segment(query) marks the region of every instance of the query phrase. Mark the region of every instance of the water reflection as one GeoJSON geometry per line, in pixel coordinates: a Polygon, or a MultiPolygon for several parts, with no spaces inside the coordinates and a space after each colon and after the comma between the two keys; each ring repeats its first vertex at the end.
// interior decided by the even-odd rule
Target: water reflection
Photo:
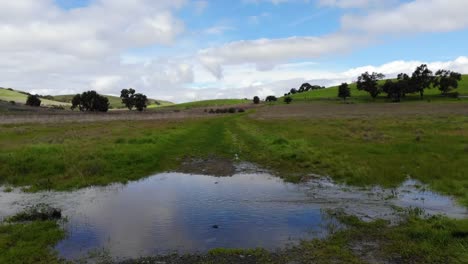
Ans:
{"type": "Polygon", "coordinates": [[[417,206],[425,209],[432,213],[446,213],[454,217],[467,217],[467,210],[456,205],[450,198],[417,189],[414,182],[409,181],[397,190],[392,191],[379,188],[366,189],[352,188],[336,184],[326,179],[318,179],[302,185],[288,184],[277,178],[267,174],[240,174],[226,178],[216,178],[208,176],[171,173],[164,173],[140,181],[127,184],[83,189],[75,192],[27,194],[19,192],[5,193],[0,191],[0,217],[12,214],[27,205],[39,203],[47,203],[63,209],[63,213],[69,220],[64,226],[70,235],[56,247],[62,256],[71,259],[86,255],[90,250],[105,249],[114,257],[127,258],[169,253],[176,251],[183,253],[190,252],[201,252],[217,247],[240,248],[254,248],[259,247],[274,249],[305,239],[324,236],[329,218],[321,209],[333,209],[340,208],[364,219],[389,218],[394,216],[393,205],[404,206],[417,206]],[[214,224],[220,228],[213,228],[214,224]]]}

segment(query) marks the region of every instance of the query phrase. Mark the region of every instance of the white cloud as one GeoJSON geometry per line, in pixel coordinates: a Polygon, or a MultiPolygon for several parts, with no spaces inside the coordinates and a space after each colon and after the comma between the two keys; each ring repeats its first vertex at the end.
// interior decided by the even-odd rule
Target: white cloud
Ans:
{"type": "Polygon", "coordinates": [[[205,0],[199,0],[194,2],[195,10],[196,13],[200,15],[201,14],[208,8],[209,4],[209,2],[205,0]]]}
{"type": "Polygon", "coordinates": [[[396,2],[393,0],[318,0],[318,4],[321,6],[337,7],[342,8],[367,8],[377,6],[388,5],[390,1],[391,2],[396,2]]]}
{"type": "Polygon", "coordinates": [[[342,53],[348,51],[356,46],[367,42],[367,38],[347,35],[331,35],[324,37],[294,37],[282,39],[262,39],[251,41],[241,41],[229,43],[223,46],[199,51],[199,58],[202,64],[208,68],[217,78],[222,78],[223,74],[222,70],[223,66],[249,63],[254,63],[258,69],[265,70],[271,70],[276,64],[293,59],[310,59],[317,58],[324,55],[342,53]]]}
{"type": "Polygon", "coordinates": [[[372,12],[366,15],[362,16],[347,15],[342,18],[342,25],[344,30],[359,30],[368,33],[374,34],[397,33],[395,34],[408,33],[439,32],[447,32],[462,29],[468,27],[468,17],[465,12],[468,8],[468,1],[464,0],[415,0],[415,1],[404,3],[397,7],[392,9],[377,11],[372,12]]]}
{"type": "Polygon", "coordinates": [[[414,71],[416,67],[422,64],[428,64],[429,68],[435,71],[439,69],[448,69],[463,73],[468,73],[468,57],[460,57],[451,61],[394,61],[380,65],[371,65],[353,68],[341,72],[337,71],[322,70],[318,69],[321,66],[311,63],[299,63],[283,64],[268,72],[256,70],[254,65],[244,65],[230,66],[226,67],[226,75],[223,80],[217,81],[201,69],[195,69],[196,74],[195,81],[199,83],[206,83],[203,89],[196,90],[195,98],[202,99],[213,98],[214,91],[217,91],[216,98],[250,98],[256,95],[263,97],[270,95],[280,96],[292,88],[298,88],[302,83],[306,82],[327,87],[337,85],[343,82],[354,82],[360,74],[366,71],[383,73],[389,78],[393,78],[402,72],[410,74],[414,71]]]}
{"type": "Polygon", "coordinates": [[[226,33],[224,32],[235,30],[235,28],[234,27],[226,26],[215,26],[204,30],[203,32],[206,34],[213,35],[220,35],[226,33]]]}

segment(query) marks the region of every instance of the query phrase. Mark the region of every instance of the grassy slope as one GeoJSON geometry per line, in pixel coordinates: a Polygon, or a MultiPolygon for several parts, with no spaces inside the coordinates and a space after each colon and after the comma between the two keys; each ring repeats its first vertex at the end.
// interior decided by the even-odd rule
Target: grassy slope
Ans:
{"type": "MultiPolygon", "coordinates": [[[[7,101],[16,101],[14,102],[25,104],[28,96],[24,94],[17,91],[11,91],[4,88],[0,88],[0,100],[7,101]]],[[[61,105],[66,106],[70,105],[70,104],[58,101],[49,100],[41,98],[42,103],[40,104],[46,106],[57,105],[57,106],[61,105]]]]}
{"type": "MultiPolygon", "coordinates": [[[[320,100],[327,99],[338,100],[337,96],[338,94],[338,86],[325,89],[296,94],[291,96],[294,100],[299,101],[306,100],[320,100]]],[[[352,98],[350,100],[363,101],[372,101],[368,93],[364,91],[359,91],[357,88],[355,83],[350,85],[352,98]]],[[[440,90],[432,88],[425,91],[425,95],[432,100],[456,100],[454,99],[444,98],[440,98],[440,90]]],[[[456,91],[463,95],[468,95],[468,75],[463,75],[462,81],[459,83],[459,87],[456,91]]],[[[408,95],[406,101],[419,100],[419,94],[415,94],[413,95],[408,95]]],[[[380,101],[385,100],[385,95],[381,94],[379,97],[380,101]]]]}
{"type": "MultiPolygon", "coordinates": [[[[121,103],[121,98],[116,96],[106,95],[105,95],[109,100],[110,106],[115,109],[122,109],[126,107],[121,103]]],[[[165,101],[153,99],[149,99],[150,104],[148,108],[154,108],[162,106],[172,105],[173,103],[165,101]],[[160,102],[160,105],[156,104],[156,102],[160,102]]],[[[54,99],[58,101],[70,103],[74,95],[57,95],[59,96],[54,96],[54,99]]]]}
{"type": "Polygon", "coordinates": [[[251,102],[250,100],[240,99],[215,99],[213,100],[208,100],[191,102],[173,105],[172,107],[179,109],[186,109],[198,107],[218,107],[223,106],[234,105],[243,104],[251,102]]]}
{"type": "Polygon", "coordinates": [[[357,185],[379,184],[385,186],[396,186],[410,176],[426,183],[436,190],[458,197],[464,204],[468,206],[468,169],[465,158],[468,150],[468,116],[454,116],[442,118],[432,117],[387,117],[379,119],[349,119],[264,121],[252,120],[243,114],[206,120],[152,122],[146,121],[96,123],[90,124],[18,125],[2,126],[0,130],[0,180],[18,186],[32,185],[33,190],[42,189],[67,189],[91,185],[138,179],[154,173],[177,168],[182,158],[188,155],[205,156],[213,154],[232,158],[237,153],[242,158],[276,170],[285,178],[294,181],[309,173],[328,175],[337,180],[357,185]]]}
{"type": "Polygon", "coordinates": [[[31,264],[36,263],[40,264],[59,263],[56,253],[51,250],[52,247],[65,236],[65,232],[60,228],[58,223],[51,221],[39,221],[35,222],[26,223],[4,224],[0,223],[0,263],[19,264],[31,264]]]}

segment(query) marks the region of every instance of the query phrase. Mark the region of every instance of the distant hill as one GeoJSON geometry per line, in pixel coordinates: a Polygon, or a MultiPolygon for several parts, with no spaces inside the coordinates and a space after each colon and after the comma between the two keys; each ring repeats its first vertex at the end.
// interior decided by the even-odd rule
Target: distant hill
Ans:
{"type": "MultiPolygon", "coordinates": [[[[315,90],[307,92],[299,93],[291,95],[292,99],[298,101],[305,100],[312,100],[333,99],[337,99],[338,91],[338,86],[331,87],[319,90],[315,90]]],[[[360,100],[371,100],[369,94],[364,91],[359,91],[355,83],[350,84],[352,98],[360,100]]],[[[468,96],[468,75],[462,75],[462,81],[459,82],[459,87],[455,91],[459,93],[463,96],[468,96]]],[[[437,89],[434,88],[425,90],[425,95],[431,98],[437,98],[442,93],[437,89]]],[[[407,95],[408,99],[419,99],[419,94],[415,94],[413,95],[407,95]]],[[[386,96],[382,93],[379,97],[382,98],[386,96]]]]}
{"type": "MultiPolygon", "coordinates": [[[[12,89],[13,88],[0,88],[0,100],[8,102],[13,101],[20,104],[25,104],[27,100],[27,98],[29,94],[28,93],[12,89]]],[[[69,103],[56,100],[47,99],[41,98],[42,104],[44,106],[71,106],[71,104],[69,103]]]]}
{"type": "Polygon", "coordinates": [[[173,107],[181,109],[185,109],[199,107],[216,107],[221,106],[234,105],[243,104],[251,102],[251,100],[241,99],[214,99],[212,100],[207,100],[190,102],[172,105],[173,107]]]}
{"type": "MultiPolygon", "coordinates": [[[[109,102],[112,109],[122,109],[127,108],[122,103],[122,101],[120,97],[108,95],[103,95],[106,96],[109,100],[109,102]]],[[[173,103],[171,102],[161,100],[153,99],[148,99],[149,103],[149,104],[148,108],[152,108],[164,106],[173,105],[173,103]]],[[[59,95],[57,96],[53,96],[54,100],[67,103],[71,103],[72,98],[76,95],[59,95]]]]}

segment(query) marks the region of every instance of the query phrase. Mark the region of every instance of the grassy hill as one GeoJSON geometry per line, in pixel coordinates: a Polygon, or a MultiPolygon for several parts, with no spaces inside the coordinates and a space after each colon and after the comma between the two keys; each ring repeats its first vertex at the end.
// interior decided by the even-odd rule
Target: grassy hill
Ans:
{"type": "Polygon", "coordinates": [[[185,109],[199,107],[216,107],[220,106],[233,105],[244,104],[249,102],[252,100],[240,99],[216,99],[212,100],[207,100],[191,102],[178,104],[173,105],[173,107],[180,109],[185,109]]]}
{"type": "MultiPolygon", "coordinates": [[[[121,98],[116,96],[106,95],[105,95],[109,100],[109,101],[111,108],[116,109],[122,109],[126,107],[121,103],[121,98]]],[[[148,99],[150,104],[147,108],[153,108],[162,106],[173,105],[173,103],[171,102],[153,99],[148,99]]],[[[57,95],[59,96],[54,96],[54,99],[58,101],[63,102],[70,103],[72,99],[75,95],[57,95]]]]}
{"type": "MultiPolygon", "coordinates": [[[[325,100],[340,100],[337,98],[338,90],[338,86],[335,86],[324,89],[295,94],[291,96],[294,101],[302,101],[325,100]]],[[[355,83],[350,84],[351,92],[351,100],[360,101],[372,101],[372,100],[367,92],[358,90],[355,83]]],[[[462,81],[460,81],[458,89],[454,90],[459,93],[463,96],[468,96],[468,75],[462,75],[462,81]]],[[[427,89],[425,92],[426,99],[436,100],[441,99],[448,99],[440,97],[440,91],[435,88],[427,89]]],[[[406,101],[416,100],[420,100],[419,94],[412,94],[407,96],[406,101]]],[[[381,94],[377,100],[385,100],[385,94],[381,94]]]]}
{"type": "MultiPolygon", "coordinates": [[[[11,89],[4,88],[0,88],[0,100],[9,102],[12,101],[17,102],[15,103],[25,104],[27,100],[28,94],[24,92],[11,89]]],[[[70,106],[70,104],[69,103],[55,100],[50,100],[41,98],[42,104],[44,106],[70,106]]]]}

